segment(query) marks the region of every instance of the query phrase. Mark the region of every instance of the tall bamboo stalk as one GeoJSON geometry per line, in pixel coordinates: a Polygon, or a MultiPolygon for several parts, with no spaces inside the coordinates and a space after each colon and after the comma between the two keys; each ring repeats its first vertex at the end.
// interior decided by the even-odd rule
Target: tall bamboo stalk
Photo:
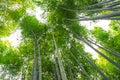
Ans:
{"type": "Polygon", "coordinates": [[[67,80],[66,73],[65,73],[63,65],[60,57],[58,48],[56,42],[53,31],[52,33],[53,39],[56,50],[56,52],[55,53],[58,60],[58,62],[59,66],[62,79],[63,80],[67,80]]]}

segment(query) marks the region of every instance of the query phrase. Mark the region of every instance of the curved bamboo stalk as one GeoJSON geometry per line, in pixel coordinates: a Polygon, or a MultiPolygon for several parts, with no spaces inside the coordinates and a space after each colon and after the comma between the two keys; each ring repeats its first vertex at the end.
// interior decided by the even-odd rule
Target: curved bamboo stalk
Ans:
{"type": "Polygon", "coordinates": [[[75,50],[84,58],[91,64],[94,69],[96,69],[96,72],[97,70],[99,74],[106,80],[111,80],[103,73],[102,72],[90,59],[84,55],[83,56],[83,52],[82,54],[74,45],[72,45],[75,50]]]}
{"type": "Polygon", "coordinates": [[[120,69],[120,64],[119,64],[115,62],[111,59],[105,55],[101,52],[96,49],[86,41],[84,40],[82,40],[83,42],[89,46],[98,53],[103,57],[114,65],[119,69],[120,69]]]}
{"type": "Polygon", "coordinates": [[[90,12],[94,12],[106,10],[112,10],[112,11],[116,9],[119,9],[120,7],[120,6],[116,6],[118,5],[111,7],[100,8],[96,9],[83,10],[82,8],[81,10],[77,9],[73,9],[61,8],[68,11],[74,11],[72,12],[76,11],[81,13],[90,12]]]}
{"type": "Polygon", "coordinates": [[[32,27],[27,27],[29,31],[30,31],[33,38],[34,44],[33,49],[34,47],[34,52],[33,57],[34,55],[33,62],[33,67],[32,71],[31,80],[37,80],[37,40],[36,36],[34,32],[31,28],[32,27]]]}
{"type": "Polygon", "coordinates": [[[69,62],[67,62],[68,66],[68,68],[70,76],[70,80],[74,80],[73,75],[73,73],[70,65],[69,62]]]}
{"type": "Polygon", "coordinates": [[[67,80],[66,73],[65,73],[63,65],[60,57],[58,49],[54,35],[53,31],[52,33],[53,39],[56,50],[56,54],[58,61],[59,66],[62,79],[63,80],[67,80]]]}
{"type": "MultiPolygon", "coordinates": [[[[56,74],[57,77],[56,78],[57,80],[61,80],[60,69],[59,71],[58,61],[56,55],[56,53],[54,53],[54,39],[53,42],[53,48],[52,49],[55,56],[54,58],[55,60],[55,68],[56,72],[57,76],[56,74]]],[[[52,36],[53,38],[53,33],[52,36]]]]}
{"type": "Polygon", "coordinates": [[[32,80],[37,80],[37,73],[36,75],[37,71],[36,72],[37,69],[37,55],[36,57],[37,53],[36,48],[37,50],[36,45],[37,47],[37,41],[36,36],[32,30],[32,32],[34,40],[34,58],[33,65],[33,69],[32,73],[33,71],[32,76],[32,80]]]}
{"type": "Polygon", "coordinates": [[[99,6],[108,4],[114,2],[116,0],[110,0],[106,1],[103,1],[92,5],[83,7],[84,8],[89,8],[99,6]]]}
{"type": "Polygon", "coordinates": [[[109,6],[107,6],[107,8],[116,7],[114,6],[119,6],[120,5],[120,1],[117,1],[115,2],[109,6]]]}
{"type": "MultiPolygon", "coordinates": [[[[120,16],[120,11],[117,11],[109,14],[101,15],[96,17],[90,18],[78,19],[72,19],[64,18],[64,20],[77,21],[85,21],[92,20],[105,19],[110,19],[108,20],[114,19],[118,19],[116,18],[113,17],[120,16]]],[[[119,19],[120,19],[119,17],[118,20],[119,19]]]]}
{"type": "Polygon", "coordinates": [[[58,79],[57,78],[56,70],[54,69],[56,69],[55,64],[56,63],[53,63],[52,66],[53,76],[52,80],[60,80],[58,79]]]}
{"type": "Polygon", "coordinates": [[[83,13],[86,12],[94,12],[106,10],[110,10],[119,9],[120,7],[120,6],[114,6],[116,7],[106,8],[96,9],[86,10],[82,10],[78,11],[83,13]]]}
{"type": "Polygon", "coordinates": [[[100,48],[106,51],[119,58],[120,58],[120,53],[117,52],[107,48],[105,46],[99,45],[94,42],[91,41],[87,39],[86,40],[100,48]]]}
{"type": "Polygon", "coordinates": [[[88,18],[80,19],[82,18],[79,19],[75,18],[77,19],[73,19],[63,18],[63,20],[74,21],[85,21],[98,20],[120,20],[120,18],[95,18],[97,19],[92,18],[88,18]]]}
{"type": "Polygon", "coordinates": [[[38,61],[39,65],[38,63],[39,69],[39,74],[38,77],[39,75],[39,80],[42,80],[42,64],[40,51],[40,45],[38,43],[38,61]]]}
{"type": "Polygon", "coordinates": [[[56,62],[56,58],[55,60],[55,67],[57,75],[57,80],[61,80],[60,71],[59,73],[58,64],[56,62]]]}
{"type": "Polygon", "coordinates": [[[68,51],[73,58],[78,64],[84,75],[86,76],[87,80],[90,80],[89,74],[88,74],[82,65],[76,58],[72,53],[70,49],[69,51],[68,51]]]}
{"type": "MultiPolygon", "coordinates": [[[[113,1],[110,0],[108,1],[99,2],[99,3],[88,6],[85,6],[79,9],[73,9],[61,7],[60,8],[64,10],[71,11],[79,11],[77,12],[81,11],[79,12],[85,11],[83,12],[87,11],[89,11],[84,9],[88,8],[97,7],[107,5],[111,5],[102,9],[106,10],[108,10],[106,9],[111,10],[109,9],[116,6],[120,4],[120,2],[118,1],[111,0],[113,1]],[[111,7],[111,6],[112,6],[113,7],[111,7]]],[[[98,10],[96,9],[89,9],[92,10],[98,10]]]]}

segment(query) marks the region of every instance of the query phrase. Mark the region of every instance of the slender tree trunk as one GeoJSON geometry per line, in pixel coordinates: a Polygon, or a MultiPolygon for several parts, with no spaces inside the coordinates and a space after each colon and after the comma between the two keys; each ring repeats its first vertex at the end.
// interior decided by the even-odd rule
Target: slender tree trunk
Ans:
{"type": "Polygon", "coordinates": [[[29,31],[30,31],[33,38],[33,40],[34,44],[33,42],[34,47],[33,45],[34,52],[33,57],[34,55],[33,60],[33,67],[32,71],[31,80],[37,80],[37,40],[36,36],[34,32],[31,28],[32,27],[27,27],[29,31]]]}
{"type": "Polygon", "coordinates": [[[113,17],[109,18],[101,19],[102,20],[120,20],[120,18],[111,18],[113,17]]]}
{"type": "Polygon", "coordinates": [[[119,9],[120,7],[120,6],[115,6],[111,7],[108,7],[95,9],[83,10],[84,9],[79,10],[77,9],[73,9],[61,8],[68,11],[74,11],[72,12],[76,11],[80,13],[81,13],[94,12],[106,10],[112,10],[112,11],[116,9],[119,9]]]}
{"type": "Polygon", "coordinates": [[[83,42],[89,46],[98,53],[103,57],[114,65],[119,69],[120,69],[120,64],[117,63],[113,61],[113,60],[106,56],[101,52],[96,49],[86,41],[84,40],[82,40],[83,42]]]}
{"type": "Polygon", "coordinates": [[[33,67],[32,76],[32,80],[37,80],[37,70],[36,72],[37,68],[37,56],[36,58],[37,52],[37,41],[36,36],[32,30],[32,34],[34,39],[34,56],[33,67]]]}
{"type": "Polygon", "coordinates": [[[111,3],[112,3],[116,0],[109,0],[107,1],[103,1],[92,5],[83,7],[84,8],[88,8],[95,7],[108,4],[111,3]]]}
{"type": "Polygon", "coordinates": [[[80,62],[79,64],[79,62],[76,58],[72,53],[69,49],[69,52],[70,54],[73,58],[78,64],[83,73],[83,75],[84,73],[87,79],[87,80],[91,80],[90,79],[89,75],[84,68],[80,62]]]}
{"type": "Polygon", "coordinates": [[[111,7],[119,6],[120,5],[120,1],[117,1],[113,3],[106,7],[109,8],[113,8],[111,7]]]}
{"type": "MultiPolygon", "coordinates": [[[[114,12],[110,14],[101,15],[93,18],[89,18],[79,19],[70,19],[64,18],[65,20],[76,21],[84,21],[93,20],[106,19],[110,19],[108,20],[112,19],[116,19],[118,18],[114,18],[112,17],[120,16],[120,11],[115,11],[117,12],[114,12]]],[[[120,18],[119,17],[119,19],[120,19],[120,18]]]]}
{"type": "Polygon", "coordinates": [[[60,57],[58,49],[55,38],[53,33],[52,31],[53,40],[55,45],[56,51],[56,55],[58,59],[58,62],[59,66],[62,79],[63,80],[67,80],[66,73],[65,73],[63,65],[60,57]]]}
{"type": "Polygon", "coordinates": [[[102,72],[90,59],[84,55],[83,56],[83,52],[82,54],[74,45],[72,45],[75,50],[84,58],[92,65],[95,70],[97,70],[100,75],[106,80],[110,80],[106,75],[105,76],[103,72],[102,74],[102,72]]]}
{"type": "Polygon", "coordinates": [[[79,12],[83,13],[86,12],[86,13],[89,12],[94,12],[107,10],[112,10],[119,9],[120,7],[120,6],[114,6],[116,7],[108,8],[103,8],[97,9],[85,10],[80,10],[79,12]]]}
{"type": "Polygon", "coordinates": [[[55,56],[55,67],[57,75],[57,80],[61,80],[60,72],[58,66],[57,62],[57,58],[55,56]]]}
{"type": "MultiPolygon", "coordinates": [[[[71,11],[82,11],[80,12],[84,11],[87,11],[86,8],[99,7],[99,6],[110,5],[111,5],[112,3],[113,7],[117,5],[119,5],[119,1],[117,1],[111,0],[113,1],[110,0],[108,1],[99,2],[99,3],[88,6],[85,6],[79,9],[73,9],[61,7],[60,8],[64,10],[71,11]]],[[[113,8],[111,7],[107,6],[109,7],[105,7],[108,8],[113,8]]]]}
{"type": "Polygon", "coordinates": [[[58,80],[57,77],[57,76],[56,72],[57,74],[55,66],[56,64],[53,63],[52,67],[53,73],[53,79],[51,80],[58,80]]]}
{"type": "Polygon", "coordinates": [[[70,80],[74,80],[73,75],[73,73],[70,65],[68,61],[68,68],[70,76],[70,80]]]}
{"type": "Polygon", "coordinates": [[[85,21],[98,20],[120,20],[120,18],[95,18],[97,19],[91,18],[79,19],[72,19],[64,18],[64,20],[75,21],[85,21]]]}
{"type": "MultiPolygon", "coordinates": [[[[67,80],[66,73],[65,73],[63,65],[61,60],[60,55],[58,55],[58,60],[60,71],[62,79],[63,80],[67,80]]],[[[59,52],[57,53],[59,54],[59,52]]]]}
{"type": "Polygon", "coordinates": [[[87,39],[86,40],[100,48],[106,51],[119,58],[120,58],[120,53],[117,52],[107,48],[104,46],[99,45],[94,42],[91,41],[87,39]]]}
{"type": "Polygon", "coordinates": [[[39,69],[39,74],[38,77],[39,75],[39,80],[42,80],[42,64],[40,51],[40,45],[38,43],[38,57],[39,69]]]}
{"type": "Polygon", "coordinates": [[[23,74],[23,66],[22,66],[20,71],[20,75],[19,79],[22,80],[23,74]]]}

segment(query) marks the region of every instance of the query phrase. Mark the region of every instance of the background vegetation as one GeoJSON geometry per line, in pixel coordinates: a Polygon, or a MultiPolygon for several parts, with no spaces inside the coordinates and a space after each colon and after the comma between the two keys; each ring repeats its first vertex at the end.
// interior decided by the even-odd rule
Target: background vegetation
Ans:
{"type": "Polygon", "coordinates": [[[0,80],[120,80],[120,0],[0,0],[0,80]],[[80,22],[85,21],[91,21],[96,22],[96,20],[110,20],[109,29],[107,31],[100,27],[94,27],[94,29],[90,30],[80,24],[80,22]],[[8,40],[3,40],[4,37],[10,36],[12,32],[19,29],[22,30],[22,38],[21,42],[18,47],[13,47],[8,40]],[[98,57],[95,59],[92,58],[91,52],[85,52],[85,44],[98,53],[98,57]],[[37,8],[41,8],[36,11],[44,11],[39,17],[41,18],[36,17],[37,12],[35,11],[37,8]]]}

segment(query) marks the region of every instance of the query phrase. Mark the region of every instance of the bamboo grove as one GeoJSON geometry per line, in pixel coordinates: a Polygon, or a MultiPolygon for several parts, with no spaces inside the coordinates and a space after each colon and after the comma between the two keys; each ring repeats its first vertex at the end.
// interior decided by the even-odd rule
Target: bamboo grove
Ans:
{"type": "Polygon", "coordinates": [[[120,80],[120,0],[0,0],[0,80],[120,80]],[[80,22],[85,21],[92,21],[94,22],[98,20],[106,20],[110,21],[109,28],[111,29],[107,31],[98,26],[94,27],[94,29],[90,30],[80,24],[80,22]],[[9,41],[2,39],[5,37],[9,36],[13,31],[19,29],[20,29],[22,34],[22,38],[21,42],[18,47],[14,48],[9,41]],[[93,52],[85,52],[85,46],[86,45],[96,52],[99,56],[95,59],[93,59],[91,54],[89,54],[93,52]],[[43,9],[43,14],[38,16],[42,16],[43,21],[37,19],[35,12],[36,7],[43,9]],[[28,13],[31,9],[34,12],[28,13]]]}

